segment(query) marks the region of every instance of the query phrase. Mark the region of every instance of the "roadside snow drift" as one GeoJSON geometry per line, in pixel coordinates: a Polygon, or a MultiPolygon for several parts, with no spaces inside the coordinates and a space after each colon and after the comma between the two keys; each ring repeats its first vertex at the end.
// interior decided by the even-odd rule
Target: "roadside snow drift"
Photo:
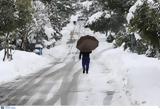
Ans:
{"type": "Polygon", "coordinates": [[[139,55],[128,52],[124,52],[122,48],[117,48],[119,49],[111,49],[104,52],[100,55],[98,61],[108,69],[109,69],[111,73],[109,77],[113,83],[117,83],[115,84],[112,90],[115,90],[116,93],[113,97],[112,101],[112,105],[156,105],[160,104],[160,93],[159,95],[160,89],[160,84],[159,80],[160,76],[160,63],[157,59],[145,57],[144,55],[139,55]]]}
{"type": "Polygon", "coordinates": [[[3,62],[2,60],[3,60],[4,51],[2,51],[4,50],[0,51],[0,76],[1,74],[0,79],[0,85],[3,81],[4,82],[10,81],[16,78],[17,77],[26,75],[32,73],[34,73],[39,70],[48,66],[51,61],[48,59],[44,57],[36,55],[35,53],[31,53],[22,51],[14,51],[13,56],[13,60],[8,62],[8,61],[3,62]]]}

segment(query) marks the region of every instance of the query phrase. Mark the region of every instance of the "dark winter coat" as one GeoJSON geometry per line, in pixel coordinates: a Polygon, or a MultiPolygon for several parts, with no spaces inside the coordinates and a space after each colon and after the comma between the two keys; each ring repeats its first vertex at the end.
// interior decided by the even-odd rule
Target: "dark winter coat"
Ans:
{"type": "Polygon", "coordinates": [[[82,56],[82,58],[90,58],[90,53],[93,53],[91,52],[80,52],[79,57],[80,60],[82,56]]]}

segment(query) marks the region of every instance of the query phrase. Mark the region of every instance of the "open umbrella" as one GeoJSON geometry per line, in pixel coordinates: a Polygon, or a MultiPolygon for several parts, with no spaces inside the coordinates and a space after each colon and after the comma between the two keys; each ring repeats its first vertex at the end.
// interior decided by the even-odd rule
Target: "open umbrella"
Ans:
{"type": "Polygon", "coordinates": [[[78,40],[76,48],[80,50],[82,52],[89,52],[93,50],[98,47],[99,42],[96,38],[92,36],[86,35],[87,36],[83,36],[78,40]]]}

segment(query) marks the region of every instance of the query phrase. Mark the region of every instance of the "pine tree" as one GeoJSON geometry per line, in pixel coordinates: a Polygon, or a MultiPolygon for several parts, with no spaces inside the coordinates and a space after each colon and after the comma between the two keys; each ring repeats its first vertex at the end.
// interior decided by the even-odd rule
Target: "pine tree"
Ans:
{"type": "Polygon", "coordinates": [[[32,1],[33,0],[16,0],[16,6],[18,13],[18,21],[17,19],[18,31],[17,31],[19,34],[19,38],[20,38],[22,42],[21,41],[20,49],[25,50],[29,49],[28,48],[27,45],[28,47],[29,43],[28,39],[30,31],[33,29],[32,26],[33,20],[32,16],[33,12],[32,3],[31,5],[32,1]]]}
{"type": "MultiPolygon", "coordinates": [[[[34,15],[35,23],[34,34],[32,38],[31,36],[31,42],[40,44],[44,46],[45,47],[50,46],[48,47],[53,47],[54,45],[55,39],[56,41],[60,39],[61,39],[62,35],[60,33],[60,29],[59,31],[56,25],[53,25],[55,26],[51,25],[51,22],[49,18],[48,6],[50,5],[50,2],[42,0],[44,1],[42,2],[39,0],[38,0],[33,2],[34,6],[34,15]],[[47,35],[45,31],[47,29],[45,28],[49,28],[53,29],[54,32],[49,36],[48,37],[48,33],[47,35]],[[49,46],[47,42],[51,42],[53,43],[49,43],[49,46]]],[[[59,22],[55,22],[55,24],[57,23],[59,22]]]]}
{"type": "Polygon", "coordinates": [[[112,10],[113,12],[123,14],[128,12],[130,8],[135,2],[137,0],[97,0],[99,3],[103,8],[103,10],[112,10]]]}
{"type": "Polygon", "coordinates": [[[47,8],[48,6],[48,12],[49,18],[51,22],[52,26],[57,32],[63,28],[61,27],[64,27],[69,21],[69,17],[74,13],[74,9],[72,5],[73,2],[74,4],[74,0],[41,0],[45,3],[46,3],[47,8]]]}
{"type": "Polygon", "coordinates": [[[3,60],[4,62],[7,56],[7,59],[12,59],[12,56],[10,42],[12,41],[14,34],[13,36],[13,32],[17,29],[16,21],[17,19],[15,11],[16,13],[16,7],[14,1],[15,0],[0,0],[0,36],[3,37],[3,46],[5,53],[4,51],[4,56],[3,60]]]}
{"type": "Polygon", "coordinates": [[[160,3],[156,2],[152,4],[150,4],[146,1],[144,1],[143,5],[138,7],[135,13],[134,12],[134,17],[135,18],[131,19],[130,26],[130,31],[134,32],[137,31],[138,31],[138,32],[141,36],[143,40],[147,41],[148,44],[153,46],[153,48],[155,48],[157,52],[159,51],[160,43],[159,35],[160,31],[160,3]]]}
{"type": "MultiPolygon", "coordinates": [[[[98,8],[98,12],[99,10],[100,11],[104,12],[101,17],[91,24],[87,25],[88,28],[89,26],[92,30],[102,32],[108,34],[109,31],[113,32],[117,34],[120,31],[125,29],[124,23],[125,24],[127,23],[126,18],[126,16],[128,12],[130,7],[134,4],[136,0],[97,0],[93,2],[95,3],[93,4],[100,5],[98,6],[102,8],[98,8]],[[108,12],[107,14],[110,14],[110,17],[106,17],[106,11],[107,12],[108,12]]],[[[94,10],[97,10],[97,9],[96,7],[94,10]]],[[[93,7],[92,9],[93,11],[93,7]]],[[[96,12],[97,12],[97,11],[94,11],[96,12]]]]}
{"type": "Polygon", "coordinates": [[[70,16],[75,12],[74,7],[75,6],[71,6],[78,0],[35,0],[34,2],[35,10],[34,17],[36,20],[37,30],[36,28],[35,39],[37,39],[46,40],[45,35],[44,36],[45,37],[38,38],[38,37],[43,35],[39,35],[41,34],[45,34],[45,30],[44,27],[47,26],[52,27],[55,32],[52,34],[52,38],[49,39],[47,38],[47,41],[55,39],[56,41],[62,38],[62,34],[61,36],[60,32],[65,25],[66,27],[66,25],[69,21],[70,16]],[[41,7],[39,6],[44,5],[41,7]],[[42,8],[43,6],[43,10],[42,8]]]}

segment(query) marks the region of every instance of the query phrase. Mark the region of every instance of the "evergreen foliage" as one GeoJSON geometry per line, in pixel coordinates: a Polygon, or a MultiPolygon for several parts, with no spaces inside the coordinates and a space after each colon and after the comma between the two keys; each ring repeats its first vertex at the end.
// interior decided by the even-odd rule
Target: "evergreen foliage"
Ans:
{"type": "Polygon", "coordinates": [[[74,14],[75,10],[74,12],[74,7],[71,5],[76,1],[72,0],[42,0],[46,5],[48,9],[49,18],[51,22],[53,28],[57,31],[61,30],[63,26],[64,27],[69,21],[69,19],[72,14],[74,14]]]}
{"type": "MultiPolygon", "coordinates": [[[[89,15],[86,17],[89,17],[96,13],[100,11],[103,12],[102,16],[97,19],[93,22],[86,25],[86,27],[88,27],[96,32],[101,32],[106,34],[108,38],[106,39],[110,39],[111,34],[107,34],[114,32],[115,34],[116,35],[112,36],[115,40],[114,43],[116,48],[117,47],[122,46],[123,43],[124,45],[124,49],[130,48],[129,49],[133,52],[135,52],[139,54],[145,54],[145,53],[151,44],[152,48],[159,52],[160,42],[160,4],[158,0],[153,0],[155,1],[151,2],[148,0],[143,0],[143,5],[136,7],[136,11],[132,14],[135,16],[131,19],[130,24],[127,23],[126,18],[126,17],[129,12],[130,8],[134,5],[137,0],[95,0],[91,6],[90,5],[90,10],[85,10],[84,13],[89,15]],[[140,35],[141,39],[136,39],[134,35],[134,33],[138,33],[140,35]],[[106,14],[110,13],[110,17],[106,17],[106,14]],[[128,30],[129,27],[129,32],[128,30]]],[[[108,41],[111,42],[111,40],[108,41]]]]}
{"type": "Polygon", "coordinates": [[[31,51],[34,50],[29,47],[35,43],[39,43],[43,44],[45,39],[46,40],[51,40],[55,39],[56,41],[60,39],[62,36],[60,33],[61,30],[69,21],[70,16],[75,13],[73,3],[77,3],[77,0],[7,0],[0,0],[0,49],[4,48],[5,50],[5,54],[4,59],[5,61],[5,57],[9,58],[10,55],[11,57],[11,49],[15,48],[27,51],[31,51]],[[55,32],[55,33],[51,35],[54,37],[48,38],[45,32],[45,25],[50,24],[50,22],[52,27],[55,32]],[[34,8],[34,2],[38,2],[36,1],[40,2],[42,1],[44,4],[44,8],[40,7],[38,7],[38,9],[34,8]]]}
{"type": "Polygon", "coordinates": [[[11,49],[11,45],[10,44],[13,39],[13,32],[16,31],[17,27],[16,23],[17,19],[16,12],[16,7],[14,3],[14,0],[0,0],[0,35],[2,42],[1,42],[5,52],[4,55],[3,62],[6,58],[7,56],[7,59],[12,59],[11,49]]]}
{"type": "Polygon", "coordinates": [[[16,4],[18,16],[17,25],[18,25],[18,29],[17,34],[18,32],[18,37],[21,41],[21,43],[19,47],[21,49],[27,51],[28,49],[28,47],[27,47],[29,44],[28,38],[30,35],[29,36],[31,29],[32,31],[32,27],[31,23],[33,22],[33,16],[32,18],[33,10],[31,2],[32,4],[32,0],[16,0],[16,4]]]}
{"type": "MultiPolygon", "coordinates": [[[[101,17],[91,24],[90,24],[85,27],[88,27],[95,31],[97,31],[102,32],[107,34],[109,30],[110,31],[116,33],[117,33],[125,28],[124,23],[125,25],[127,23],[126,18],[126,14],[128,13],[129,9],[135,2],[135,0],[95,0],[97,1],[93,3],[98,5],[100,5],[98,6],[102,8],[98,8],[98,12],[100,10],[104,12],[104,13],[101,17]],[[110,17],[105,17],[106,15],[105,11],[106,13],[107,11],[110,15],[110,17]]],[[[95,8],[94,10],[96,10],[95,8]]]]}
{"type": "Polygon", "coordinates": [[[142,0],[143,4],[137,7],[135,13],[134,11],[133,16],[128,25],[126,17],[130,9],[134,4],[138,0],[87,0],[92,2],[89,8],[84,7],[78,3],[87,1],[85,0],[0,0],[0,50],[4,49],[5,53],[4,58],[12,59],[12,55],[11,50],[14,48],[23,50],[28,51],[33,51],[29,46],[33,44],[33,42],[38,43],[44,44],[44,41],[57,40],[61,39],[62,35],[61,36],[60,32],[65,25],[69,22],[69,18],[77,11],[81,11],[83,16],[87,20],[93,15],[98,12],[102,12],[102,14],[99,18],[92,22],[86,24],[86,28],[87,27],[96,32],[100,32],[105,33],[108,38],[105,39],[109,42],[111,42],[114,40],[115,47],[124,46],[124,49],[128,49],[133,52],[140,54],[144,54],[148,50],[153,51],[148,56],[154,57],[159,52],[160,44],[160,4],[159,0],[153,0],[153,2],[149,2],[149,0],[142,0]],[[45,31],[45,27],[49,25],[52,27],[54,32],[49,39],[45,31]],[[138,33],[142,39],[137,39],[134,33],[138,33]],[[38,6],[37,2],[43,3],[44,7],[38,6]],[[110,34],[114,33],[115,35],[110,34]]]}
{"type": "Polygon", "coordinates": [[[159,41],[160,25],[160,7],[159,7],[160,5],[156,7],[152,6],[149,6],[148,2],[146,1],[145,1],[142,6],[138,7],[135,13],[134,12],[134,17],[131,21],[130,26],[130,31],[138,31],[141,35],[143,38],[144,39],[148,41],[148,42],[154,46],[159,47],[159,43],[158,39],[159,41]]]}
{"type": "Polygon", "coordinates": [[[160,36],[160,3],[158,1],[151,4],[152,3],[150,3],[146,0],[145,0],[142,6],[139,6],[136,10],[134,14],[134,18],[131,19],[130,26],[130,30],[131,32],[135,32],[135,31],[139,33],[141,35],[142,39],[146,41],[148,45],[154,46],[152,47],[156,50],[157,54],[155,55],[158,55],[160,46],[160,38],[159,40],[160,36]]]}

